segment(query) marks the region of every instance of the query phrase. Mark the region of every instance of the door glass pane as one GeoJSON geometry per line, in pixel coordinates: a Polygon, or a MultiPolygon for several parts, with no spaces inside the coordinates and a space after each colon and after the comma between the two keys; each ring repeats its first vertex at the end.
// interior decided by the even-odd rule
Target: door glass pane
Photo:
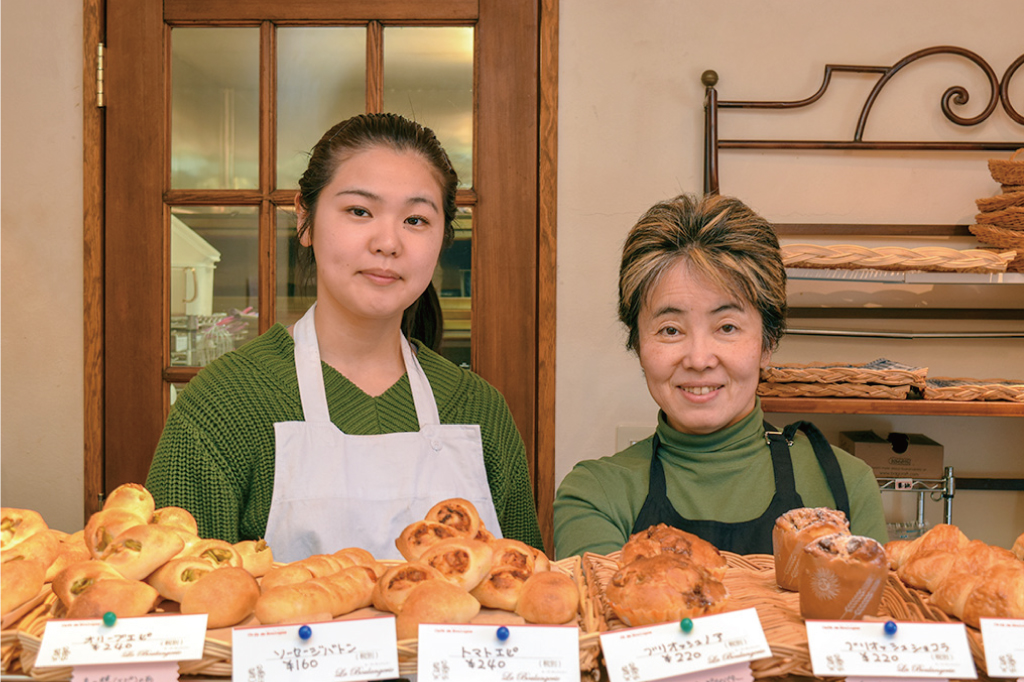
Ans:
{"type": "Polygon", "coordinates": [[[277,120],[278,131],[277,154],[277,188],[297,187],[299,178],[306,168],[309,152],[321,135],[336,123],[366,110],[366,27],[322,27],[280,28],[277,32],[278,71],[277,120]]]}
{"type": "Polygon", "coordinates": [[[463,187],[472,187],[474,29],[470,27],[386,27],[384,31],[384,110],[407,116],[434,130],[450,157],[463,187]]]}
{"type": "Polygon", "coordinates": [[[442,253],[433,281],[439,296],[444,318],[444,331],[441,354],[458,364],[470,369],[471,260],[472,207],[459,207],[456,217],[455,226],[456,237],[454,243],[442,253]]]}
{"type": "Polygon", "coordinates": [[[170,263],[170,347],[171,365],[204,366],[217,357],[258,335],[258,209],[254,207],[177,207],[172,209],[170,263]]]}
{"type": "Polygon", "coordinates": [[[279,207],[276,212],[277,263],[276,268],[276,322],[289,326],[298,320],[316,299],[316,282],[311,270],[299,264],[298,257],[300,247],[296,235],[296,217],[294,209],[279,207]]]}
{"type": "Polygon", "coordinates": [[[252,189],[259,186],[259,28],[199,28],[174,28],[171,33],[171,187],[198,189],[252,189]]]}

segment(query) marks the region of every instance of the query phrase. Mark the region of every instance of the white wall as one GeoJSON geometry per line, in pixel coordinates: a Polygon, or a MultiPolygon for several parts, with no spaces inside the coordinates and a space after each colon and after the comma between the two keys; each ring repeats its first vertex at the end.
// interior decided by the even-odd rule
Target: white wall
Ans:
{"type": "Polygon", "coordinates": [[[0,420],[2,467],[0,494],[4,506],[38,508],[52,527],[74,532],[83,526],[83,357],[82,106],[82,3],[69,0],[4,0],[0,17],[2,53],[2,254],[2,350],[2,416],[0,420]]]}
{"type": "MultiPolygon", "coordinates": [[[[844,2],[812,0],[724,0],[720,2],[565,0],[560,5],[558,277],[556,477],[559,481],[577,461],[615,453],[617,426],[654,426],[657,408],[647,391],[635,358],[623,349],[625,334],[616,319],[617,271],[622,239],[638,217],[655,201],[702,188],[703,70],[717,70],[721,100],[802,99],[818,90],[826,63],[888,65],[919,49],[943,44],[969,48],[989,62],[1000,77],[1023,47],[1024,4],[1016,0],[929,0],[844,2]]],[[[722,152],[721,192],[737,196],[777,222],[962,223],[975,213],[974,199],[999,192],[987,173],[986,154],[938,164],[926,155],[748,154],[722,152]]],[[[820,415],[813,418],[833,440],[841,430],[874,429],[883,436],[893,430],[927,434],[946,447],[946,461],[962,476],[1024,476],[1024,419],[820,415]]],[[[1024,378],[1024,344],[1019,340],[995,342],[870,342],[790,336],[775,357],[778,362],[865,361],[886,357],[928,367],[932,375],[1024,378]]],[[[966,115],[977,115],[989,97],[978,69],[957,58],[933,57],[900,72],[880,97],[870,118],[866,137],[938,139],[952,127],[938,110],[941,92],[955,84],[968,85],[972,98],[966,115]]],[[[722,113],[721,135],[850,139],[871,82],[862,78],[831,86],[822,115],[813,120],[753,112],[722,113]]],[[[1024,528],[1024,493],[959,493],[954,499],[954,519],[970,536],[1008,545],[1024,528]]],[[[843,286],[794,285],[793,296],[814,298],[818,290],[829,289],[832,304],[869,295],[907,302],[922,297],[933,306],[955,294],[942,288],[843,286]]],[[[968,306],[999,295],[1003,304],[1024,307],[1024,285],[1010,289],[980,288],[969,292],[968,306]]],[[[1021,139],[1021,130],[999,115],[972,135],[980,139],[1021,139]]],[[[1012,97],[1018,111],[1024,110],[1024,80],[1019,73],[1012,97]]],[[[937,522],[941,504],[928,503],[929,521],[937,522]]],[[[796,415],[770,415],[778,423],[794,420],[796,415]]],[[[910,513],[892,501],[894,517],[910,513]]]]}

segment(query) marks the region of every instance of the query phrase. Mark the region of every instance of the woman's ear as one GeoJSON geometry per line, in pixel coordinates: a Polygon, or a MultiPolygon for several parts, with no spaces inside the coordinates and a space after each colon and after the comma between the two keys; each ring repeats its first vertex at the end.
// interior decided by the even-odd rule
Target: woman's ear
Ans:
{"type": "Polygon", "coordinates": [[[311,247],[311,239],[310,230],[303,230],[303,224],[306,218],[307,213],[302,204],[301,197],[301,192],[297,192],[294,200],[294,204],[296,215],[296,227],[300,244],[305,247],[311,247]]]}

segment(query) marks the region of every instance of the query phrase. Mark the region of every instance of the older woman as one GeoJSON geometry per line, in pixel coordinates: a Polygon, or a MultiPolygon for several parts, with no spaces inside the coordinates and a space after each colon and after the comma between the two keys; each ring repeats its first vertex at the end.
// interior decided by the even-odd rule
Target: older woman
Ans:
{"type": "Polygon", "coordinates": [[[698,535],[724,550],[745,554],[772,552],[771,529],[780,514],[797,507],[833,507],[847,513],[853,533],[887,541],[880,493],[870,467],[850,454],[831,447],[814,425],[801,421],[779,432],[766,422],[756,392],[761,368],[766,366],[785,329],[786,277],[778,241],[771,225],[737,199],[717,196],[697,197],[685,195],[654,205],[631,230],[624,245],[619,277],[619,317],[628,330],[627,348],[637,353],[651,395],[660,408],[656,434],[610,457],[579,462],[561,483],[554,504],[556,554],[563,557],[590,551],[604,554],[620,549],[631,534],[662,522],[698,535]]]}

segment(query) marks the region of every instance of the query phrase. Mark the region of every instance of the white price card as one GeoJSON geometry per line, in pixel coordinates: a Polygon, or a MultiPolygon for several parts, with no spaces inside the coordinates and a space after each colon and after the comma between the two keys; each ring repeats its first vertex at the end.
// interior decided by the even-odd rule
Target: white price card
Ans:
{"type": "Polygon", "coordinates": [[[421,624],[419,628],[417,669],[419,682],[458,682],[469,679],[479,682],[510,680],[542,680],[546,682],[580,682],[579,649],[579,631],[576,626],[500,625],[421,624]]]}
{"type": "Polygon", "coordinates": [[[930,623],[898,622],[894,634],[887,634],[885,623],[878,621],[818,621],[808,620],[806,626],[812,669],[816,677],[860,677],[966,679],[976,679],[977,675],[970,649],[963,623],[930,623]]]}
{"type": "Polygon", "coordinates": [[[985,660],[988,677],[996,678],[1011,678],[1024,679],[1024,620],[998,619],[981,618],[980,622],[985,654],[985,660]]]}
{"type": "Polygon", "coordinates": [[[600,637],[610,679],[614,682],[646,682],[771,657],[771,652],[755,609],[751,608],[732,612],[692,619],[692,627],[689,632],[684,631],[679,623],[674,623],[603,633],[600,637]]]}
{"type": "Polygon", "coordinates": [[[297,680],[330,680],[344,682],[395,678],[399,676],[395,620],[393,616],[355,620],[320,622],[301,625],[262,626],[235,628],[232,632],[232,679],[249,682],[293,682],[297,680]]]}
{"type": "Polygon", "coordinates": [[[207,614],[177,615],[164,615],[117,619],[111,626],[105,625],[101,619],[75,620],[53,620],[47,621],[35,667],[102,665],[115,663],[198,660],[202,658],[205,641],[207,614]]]}

